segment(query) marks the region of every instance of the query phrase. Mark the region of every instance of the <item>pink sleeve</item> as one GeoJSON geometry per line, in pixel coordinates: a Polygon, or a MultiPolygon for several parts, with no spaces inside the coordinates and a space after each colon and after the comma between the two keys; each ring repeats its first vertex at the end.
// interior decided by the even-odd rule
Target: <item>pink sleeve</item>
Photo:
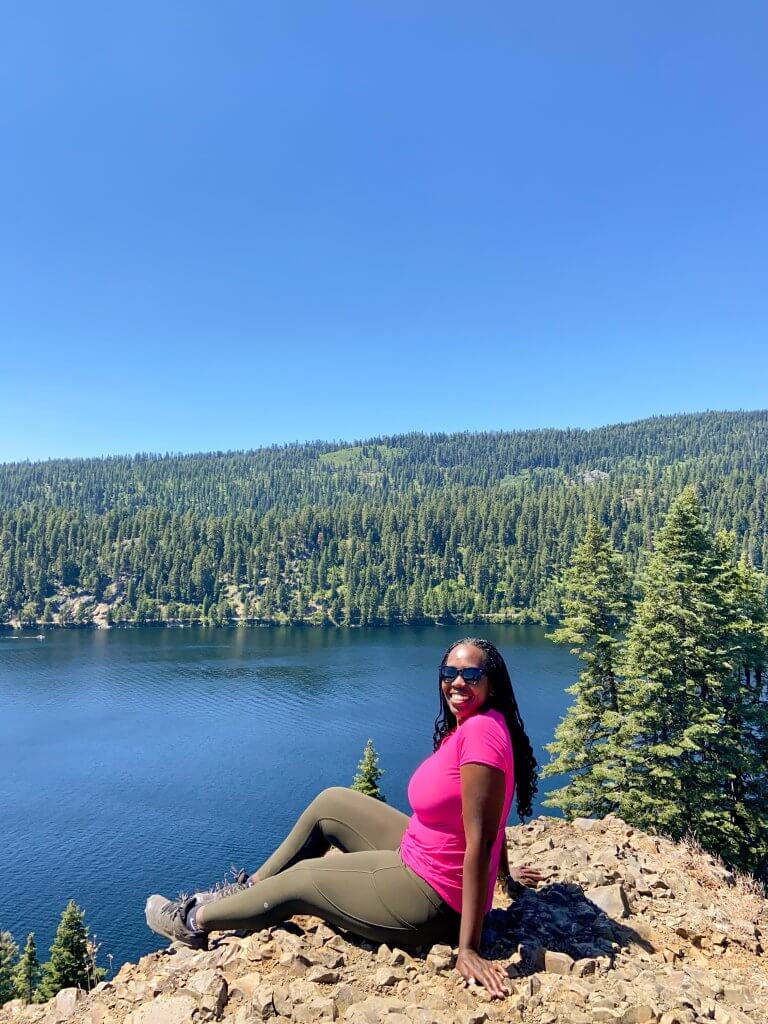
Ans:
{"type": "Polygon", "coordinates": [[[457,741],[458,760],[459,766],[468,763],[477,763],[487,765],[505,771],[510,761],[511,742],[506,727],[482,714],[477,714],[464,723],[458,730],[457,741]]]}

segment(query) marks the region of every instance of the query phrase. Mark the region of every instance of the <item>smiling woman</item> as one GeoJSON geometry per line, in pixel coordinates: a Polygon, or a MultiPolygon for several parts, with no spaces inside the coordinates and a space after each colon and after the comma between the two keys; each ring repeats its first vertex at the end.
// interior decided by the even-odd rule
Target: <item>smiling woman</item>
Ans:
{"type": "Polygon", "coordinates": [[[457,969],[467,982],[482,981],[493,994],[502,994],[503,980],[496,967],[478,955],[484,914],[491,908],[494,885],[505,849],[505,827],[516,786],[520,819],[531,814],[531,800],[536,787],[536,761],[520,717],[506,664],[497,648],[487,640],[469,637],[453,643],[444,656],[439,670],[441,710],[435,725],[435,752],[417,769],[407,792],[414,814],[402,842],[403,861],[423,876],[461,915],[457,969]]]}
{"type": "Polygon", "coordinates": [[[147,924],[159,934],[195,947],[205,947],[209,931],[231,929],[258,930],[297,914],[311,914],[374,941],[400,946],[423,946],[442,941],[460,945],[455,968],[469,984],[482,983],[496,997],[507,992],[503,970],[479,955],[483,917],[490,908],[504,842],[505,827],[516,785],[515,770],[518,763],[518,813],[528,816],[535,785],[535,759],[520,719],[506,666],[498,650],[488,641],[470,638],[452,644],[440,665],[440,695],[442,714],[436,726],[436,751],[416,769],[407,791],[414,813],[410,817],[372,798],[340,786],[324,790],[304,811],[285,840],[261,868],[249,877],[243,874],[224,891],[204,893],[173,902],[156,895],[147,900],[147,924]],[[324,857],[331,846],[342,851],[343,856],[324,857]]]}

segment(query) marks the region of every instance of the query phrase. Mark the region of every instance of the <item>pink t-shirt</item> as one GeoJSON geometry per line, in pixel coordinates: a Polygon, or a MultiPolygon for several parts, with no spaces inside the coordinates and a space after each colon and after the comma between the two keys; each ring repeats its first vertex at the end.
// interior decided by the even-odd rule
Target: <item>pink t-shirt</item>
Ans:
{"type": "Polygon", "coordinates": [[[463,865],[466,846],[462,814],[460,768],[465,763],[485,764],[503,771],[505,775],[505,796],[499,831],[491,852],[486,912],[491,908],[505,828],[513,796],[515,782],[513,748],[504,716],[494,708],[472,715],[444,739],[440,747],[417,768],[409,783],[408,798],[414,813],[403,836],[400,849],[403,862],[432,886],[451,907],[461,913],[463,865]]]}

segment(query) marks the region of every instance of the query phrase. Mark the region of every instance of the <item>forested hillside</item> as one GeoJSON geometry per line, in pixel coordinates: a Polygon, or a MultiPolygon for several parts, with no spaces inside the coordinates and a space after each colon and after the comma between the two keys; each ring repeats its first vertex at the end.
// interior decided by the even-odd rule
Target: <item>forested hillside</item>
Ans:
{"type": "Polygon", "coordinates": [[[233,619],[351,624],[448,619],[542,617],[560,612],[554,579],[566,565],[592,511],[605,524],[633,579],[673,498],[688,484],[696,484],[713,529],[732,529],[741,548],[761,570],[768,559],[765,505],[768,486],[768,411],[669,416],[590,430],[545,430],[504,433],[405,435],[377,438],[353,445],[309,443],[242,452],[16,463],[0,466],[0,620],[7,622],[229,621],[233,619]]]}

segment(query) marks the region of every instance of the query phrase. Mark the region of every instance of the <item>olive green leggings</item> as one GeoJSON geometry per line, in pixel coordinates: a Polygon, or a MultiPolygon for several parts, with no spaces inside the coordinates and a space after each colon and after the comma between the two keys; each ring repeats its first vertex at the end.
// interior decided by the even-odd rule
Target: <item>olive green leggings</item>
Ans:
{"type": "Polygon", "coordinates": [[[197,920],[207,931],[232,929],[257,930],[283,921],[296,914],[313,915],[372,941],[399,946],[415,946],[458,941],[460,915],[444,901],[430,885],[403,863],[398,850],[409,819],[405,814],[377,800],[347,788],[335,787],[322,791],[304,811],[283,843],[258,871],[259,879],[251,887],[205,906],[197,920]],[[339,855],[322,856],[333,846],[342,851],[339,855]]]}

